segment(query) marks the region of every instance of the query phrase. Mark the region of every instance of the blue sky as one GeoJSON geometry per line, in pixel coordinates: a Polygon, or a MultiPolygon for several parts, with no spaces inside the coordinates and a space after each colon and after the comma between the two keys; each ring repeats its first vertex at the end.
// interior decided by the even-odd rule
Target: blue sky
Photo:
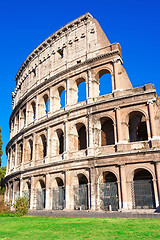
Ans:
{"type": "Polygon", "coordinates": [[[159,82],[160,60],[160,0],[139,0],[121,1],[117,0],[111,1],[105,0],[93,1],[95,0],[67,1],[63,0],[59,1],[48,0],[44,1],[38,0],[19,1],[17,0],[13,1],[9,0],[7,1],[1,1],[0,8],[0,59],[0,79],[1,83],[0,106],[1,111],[0,120],[0,125],[2,129],[3,150],[4,154],[2,158],[2,166],[6,165],[5,147],[9,139],[9,117],[12,111],[11,106],[12,99],[10,94],[14,91],[15,83],[14,78],[18,70],[25,59],[30,53],[37,46],[50,35],[64,25],[87,12],[90,12],[99,22],[111,43],[119,42],[122,48],[122,54],[125,68],[134,87],[141,86],[147,83],[153,83],[157,90],[158,96],[160,96],[160,86],[159,82]]]}

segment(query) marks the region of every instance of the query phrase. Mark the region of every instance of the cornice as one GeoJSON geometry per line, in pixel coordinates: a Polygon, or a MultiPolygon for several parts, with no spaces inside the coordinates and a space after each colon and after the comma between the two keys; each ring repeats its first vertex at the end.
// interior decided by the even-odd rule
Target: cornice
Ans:
{"type": "Polygon", "coordinates": [[[59,40],[64,34],[68,34],[71,30],[78,27],[82,24],[86,24],[86,21],[93,18],[93,17],[88,11],[87,13],[70,22],[52,34],[46,39],[38,46],[34,49],[22,64],[20,68],[15,77],[15,81],[17,81],[23,71],[33,59],[34,59],[43,51],[50,46],[55,42],[59,40]]]}

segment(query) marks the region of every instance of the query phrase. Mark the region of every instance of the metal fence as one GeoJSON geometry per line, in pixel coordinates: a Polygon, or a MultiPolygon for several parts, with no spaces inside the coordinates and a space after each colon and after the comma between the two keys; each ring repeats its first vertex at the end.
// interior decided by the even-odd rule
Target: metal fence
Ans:
{"type": "Polygon", "coordinates": [[[53,192],[52,205],[52,209],[55,210],[61,210],[65,208],[65,188],[63,187],[59,187],[57,188],[53,188],[53,192]]]}
{"type": "Polygon", "coordinates": [[[77,210],[87,210],[89,208],[88,201],[88,184],[81,184],[83,185],[75,186],[74,187],[74,209],[77,210]]]}
{"type": "Polygon", "coordinates": [[[37,210],[41,210],[45,208],[45,188],[41,189],[37,189],[37,197],[36,208],[37,210]]]}
{"type": "Polygon", "coordinates": [[[155,208],[155,199],[154,194],[153,183],[151,179],[146,179],[144,180],[136,180],[132,183],[131,183],[132,201],[132,206],[135,210],[137,208],[140,209],[150,209],[155,208]]]}
{"type": "Polygon", "coordinates": [[[110,210],[117,211],[118,209],[119,204],[118,191],[118,186],[116,182],[110,182],[108,183],[100,184],[100,197],[101,201],[100,206],[102,210],[110,210]]]}

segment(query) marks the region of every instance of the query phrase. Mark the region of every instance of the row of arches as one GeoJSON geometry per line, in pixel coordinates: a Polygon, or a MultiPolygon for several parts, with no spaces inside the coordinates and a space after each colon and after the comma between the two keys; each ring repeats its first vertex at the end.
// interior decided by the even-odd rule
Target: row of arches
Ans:
{"type": "MultiPolygon", "coordinates": [[[[66,90],[64,85],[60,85],[57,89],[57,90],[53,92],[52,97],[50,92],[45,93],[40,95],[38,105],[36,99],[34,99],[30,102],[28,107],[24,107],[18,112],[17,113],[14,119],[12,120],[11,125],[11,131],[13,131],[17,132],[27,124],[34,121],[37,118],[47,115],[51,110],[51,104],[56,106],[52,108],[56,110],[57,110],[65,107],[66,103],[66,90]]],[[[71,104],[74,104],[78,102],[84,101],[87,99],[86,88],[86,83],[85,79],[83,77],[79,78],[74,82],[73,86],[70,86],[70,90],[72,94],[70,101],[71,104]]],[[[102,70],[98,72],[96,76],[96,80],[99,84],[99,96],[112,92],[111,81],[111,75],[108,70],[102,70]]]]}
{"type": "MultiPolygon", "coordinates": [[[[16,152],[17,150],[17,165],[21,165],[23,158],[23,153],[25,156],[24,162],[33,161],[33,154],[34,143],[37,147],[36,150],[38,153],[36,159],[44,159],[47,155],[48,143],[48,139],[46,134],[41,134],[40,136],[39,134],[35,143],[31,137],[29,139],[24,148],[22,141],[18,142],[17,147],[14,145],[9,149],[8,156],[8,170],[10,167],[10,162],[11,160],[14,167],[15,163],[16,152]]],[[[128,134],[129,134],[128,138],[129,142],[133,142],[142,141],[148,140],[148,133],[147,128],[146,119],[143,113],[136,111],[130,113],[128,119],[128,134]]],[[[100,138],[99,145],[100,146],[114,145],[116,142],[115,138],[116,134],[115,125],[112,119],[108,117],[101,117],[100,120],[100,128],[98,133],[100,138]]],[[[75,136],[72,142],[72,147],[71,145],[69,150],[74,151],[87,149],[87,129],[84,123],[77,123],[75,126],[76,131],[74,132],[75,136]]],[[[66,139],[66,134],[62,128],[59,128],[53,132],[54,143],[55,142],[53,146],[52,155],[56,155],[63,154],[66,150],[66,141],[69,141],[66,139]]],[[[52,142],[52,134],[50,139],[52,142]]]]}
{"type": "MultiPolygon", "coordinates": [[[[155,199],[155,195],[153,183],[153,179],[151,173],[145,169],[139,168],[134,171],[133,180],[130,186],[130,190],[132,198],[132,209],[152,209],[156,208],[155,199]]],[[[99,209],[104,210],[111,210],[116,211],[121,208],[121,201],[124,199],[121,199],[121,187],[118,186],[118,181],[116,176],[112,171],[103,172],[103,178],[101,182],[97,186],[97,203],[99,203],[99,209]]],[[[37,211],[38,210],[46,208],[47,196],[49,196],[52,201],[52,210],[58,210],[66,208],[66,200],[69,196],[66,190],[65,180],[60,177],[56,177],[55,180],[56,183],[51,189],[50,195],[46,195],[46,189],[45,180],[41,179],[36,183],[36,196],[35,194],[36,202],[35,202],[37,211]]],[[[77,185],[71,185],[75,211],[76,210],[86,210],[91,208],[91,185],[90,181],[86,175],[80,172],[77,176],[77,185]]],[[[26,182],[23,193],[30,201],[31,195],[31,189],[32,187],[30,182],[26,182]]],[[[19,196],[20,188],[20,183],[21,182],[17,181],[14,187],[14,195],[15,199],[19,196]]],[[[11,200],[14,201],[13,196],[13,184],[11,184],[11,200]]]]}

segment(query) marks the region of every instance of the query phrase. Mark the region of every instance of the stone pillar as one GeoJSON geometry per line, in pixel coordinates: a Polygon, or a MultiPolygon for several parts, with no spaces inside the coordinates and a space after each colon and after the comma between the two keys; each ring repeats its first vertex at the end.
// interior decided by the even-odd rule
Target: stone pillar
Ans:
{"type": "Polygon", "coordinates": [[[155,138],[157,136],[156,131],[155,116],[153,104],[154,99],[152,100],[151,100],[147,102],[148,106],[149,115],[150,121],[151,134],[152,138],[155,138]]]}
{"type": "Polygon", "coordinates": [[[125,168],[125,164],[121,165],[120,166],[120,170],[121,184],[122,201],[122,209],[128,209],[127,204],[127,192],[126,181],[125,168]]]}
{"type": "Polygon", "coordinates": [[[52,133],[51,135],[52,128],[48,127],[47,134],[47,163],[51,162],[50,161],[51,155],[51,143],[52,133]]]}
{"type": "Polygon", "coordinates": [[[40,108],[39,103],[39,95],[37,95],[36,98],[36,119],[39,119],[40,115],[39,117],[39,110],[40,112],[39,106],[40,108]]]}
{"type": "Polygon", "coordinates": [[[15,180],[13,180],[13,190],[12,197],[13,195],[12,202],[12,206],[15,202],[15,180]]]}
{"type": "Polygon", "coordinates": [[[32,159],[31,166],[35,166],[36,156],[36,151],[35,147],[36,143],[35,145],[36,141],[36,133],[33,133],[33,148],[32,159]]]}
{"type": "Polygon", "coordinates": [[[18,145],[19,144],[15,143],[15,157],[14,166],[14,170],[16,170],[17,166],[17,155],[18,149],[18,145]]]}
{"type": "Polygon", "coordinates": [[[50,191],[51,191],[50,184],[50,174],[46,174],[46,178],[44,179],[46,179],[45,186],[46,194],[46,198],[45,203],[46,201],[45,208],[46,210],[50,210],[51,208],[51,204],[50,191]]]}
{"type": "Polygon", "coordinates": [[[155,201],[156,209],[159,205],[158,193],[157,188],[156,179],[151,180],[153,181],[153,184],[154,192],[155,201]]]}
{"type": "Polygon", "coordinates": [[[94,139],[93,141],[93,130],[92,132],[93,127],[92,116],[90,115],[88,115],[88,135],[87,133],[88,137],[87,149],[88,147],[87,153],[89,156],[93,156],[94,152],[94,148],[93,143],[94,139]]]}
{"type": "Polygon", "coordinates": [[[66,203],[66,210],[73,210],[74,208],[74,197],[73,186],[73,182],[71,180],[71,172],[67,170],[65,173],[65,191],[66,197],[65,195],[66,203]]]}
{"type": "Polygon", "coordinates": [[[78,93],[77,95],[78,91],[78,88],[74,79],[67,79],[66,84],[66,91],[67,89],[66,96],[66,104],[68,107],[69,110],[69,106],[70,106],[77,103],[78,97],[78,93]]]}
{"type": "Polygon", "coordinates": [[[20,178],[20,197],[23,197],[23,186],[24,188],[23,183],[23,178],[20,178]]]}
{"type": "Polygon", "coordinates": [[[123,140],[122,129],[121,118],[120,107],[118,107],[114,109],[115,111],[116,126],[117,126],[116,130],[117,136],[117,142],[119,143],[123,143],[122,138],[123,140]]]}
{"type": "Polygon", "coordinates": [[[35,178],[33,175],[31,178],[31,192],[30,205],[30,209],[36,209],[36,197],[35,194],[36,196],[36,191],[35,186],[36,188],[35,183],[35,178]]]}
{"type": "Polygon", "coordinates": [[[160,162],[155,162],[155,166],[157,179],[157,184],[158,192],[159,202],[159,206],[160,204],[160,162]]]}
{"type": "Polygon", "coordinates": [[[121,194],[121,187],[119,179],[117,182],[118,187],[118,191],[119,205],[119,209],[123,208],[122,207],[122,203],[121,194]]]}
{"type": "Polygon", "coordinates": [[[94,167],[91,167],[90,170],[90,194],[91,200],[90,198],[91,206],[91,210],[94,210],[95,212],[96,208],[96,189],[97,191],[96,186],[96,172],[94,167]]]}

